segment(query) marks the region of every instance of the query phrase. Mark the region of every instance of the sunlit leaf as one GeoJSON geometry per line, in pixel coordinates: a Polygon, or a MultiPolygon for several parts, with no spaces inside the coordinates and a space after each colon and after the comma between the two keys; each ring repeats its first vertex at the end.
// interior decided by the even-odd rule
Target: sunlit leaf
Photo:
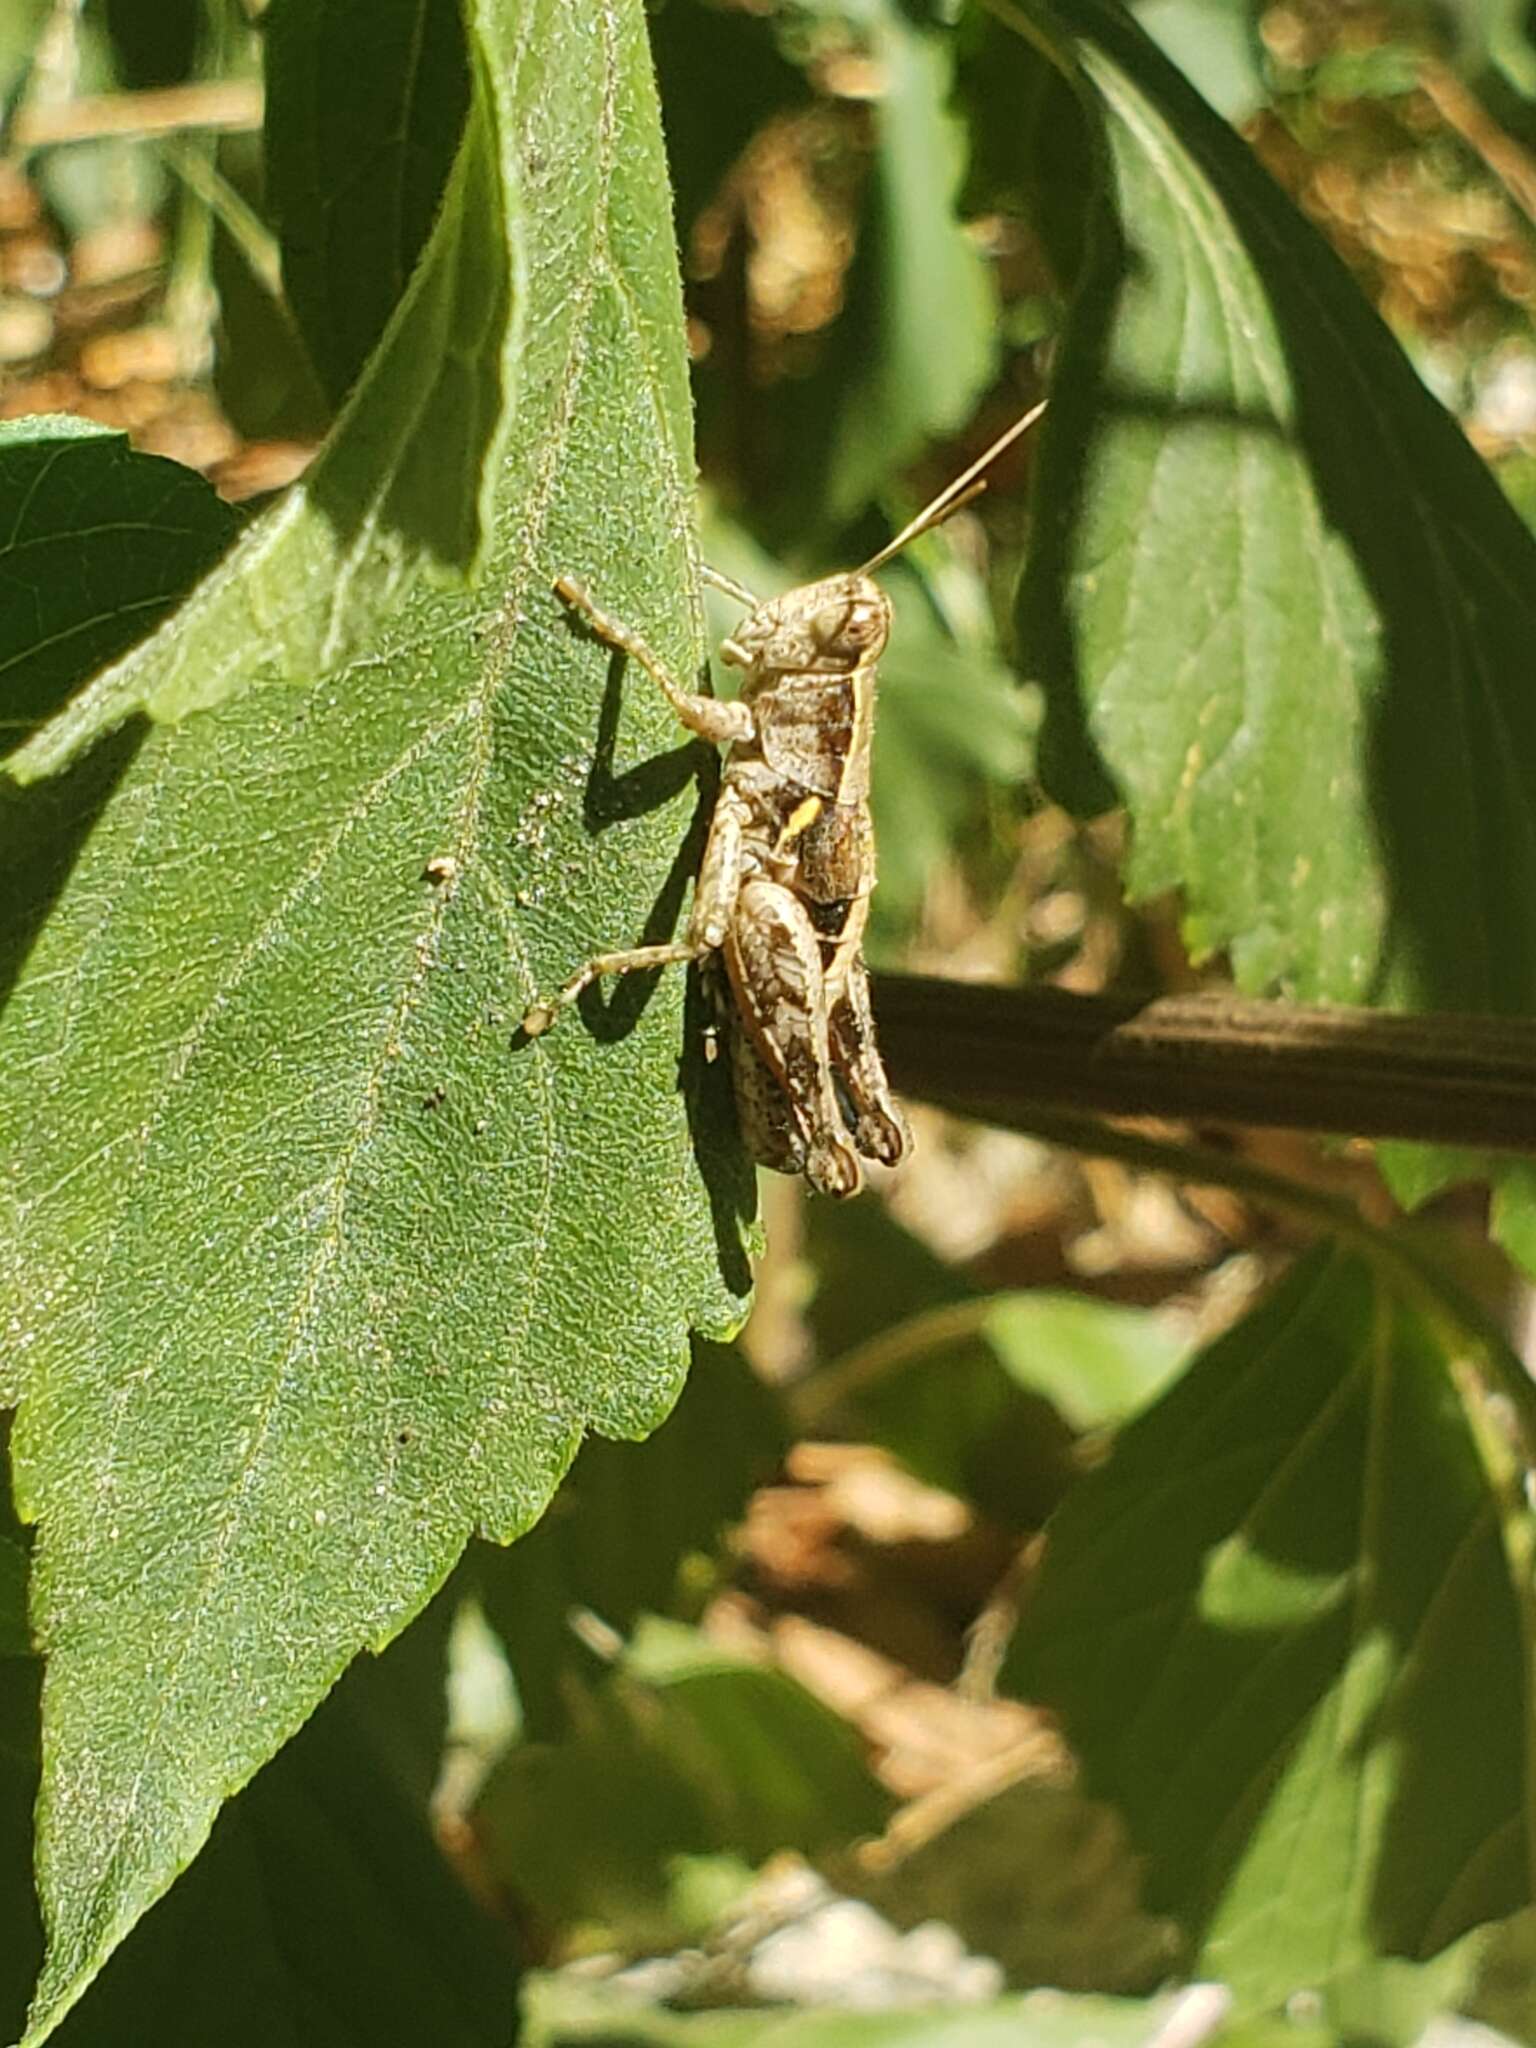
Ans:
{"type": "MultiPolygon", "coordinates": [[[[1101,233],[1063,345],[1040,457],[1040,519],[1020,616],[1029,666],[1049,691],[1042,767],[1058,789],[1089,799],[1100,762],[1131,810],[1131,894],[1183,890],[1188,938],[1197,955],[1227,949],[1242,987],[1453,1009],[1524,1012],[1536,1008],[1536,694],[1527,685],[1536,619],[1536,547],[1459,430],[1433,400],[1337,260],[1227,129],[1120,11],[1095,0],[1042,1],[1009,18],[1042,25],[1080,65],[1108,152],[1101,233]]],[[[1020,37],[1004,26],[993,31],[998,64],[1019,63],[1020,37]]]]}
{"type": "Polygon", "coordinates": [[[46,870],[36,919],[4,933],[17,988],[5,1013],[6,1394],[22,1403],[14,1446],[21,1509],[38,1523],[33,1618],[48,1659],[38,1881],[53,1943],[28,2040],[40,2042],[205,1839],[218,1808],[285,1741],[360,1647],[392,1638],[442,1580],[474,1527],[505,1540],[536,1519],[586,1428],[638,1437],[662,1419],[685,1372],[689,1324],[721,1333],[738,1319],[748,1276],[738,1226],[751,1186],[692,1059],[679,1092],[684,979],[635,981],[530,1047],[513,1036],[523,1006],[598,945],[672,930],[696,856],[694,768],[662,703],[568,621],[550,586],[574,567],[687,674],[702,646],[692,575],[687,399],[675,260],[641,11],[487,0],[475,17],[481,93],[434,256],[497,240],[490,290],[522,263],[530,296],[517,370],[517,429],[494,476],[495,553],[483,600],[412,584],[388,618],[373,611],[362,655],[312,691],[262,690],[108,756],[112,776],[23,792],[5,820],[19,850],[74,796],[84,850],[46,870]],[[504,205],[511,170],[535,181],[504,205]]]}

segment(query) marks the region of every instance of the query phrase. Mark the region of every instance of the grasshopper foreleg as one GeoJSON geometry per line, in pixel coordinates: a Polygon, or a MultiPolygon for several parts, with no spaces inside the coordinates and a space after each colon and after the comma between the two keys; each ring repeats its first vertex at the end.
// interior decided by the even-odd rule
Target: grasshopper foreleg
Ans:
{"type": "Polygon", "coordinates": [[[641,636],[601,607],[578,578],[561,574],[553,588],[568,606],[582,614],[597,637],[638,663],[657,682],[677,718],[689,732],[717,746],[751,738],[754,731],[753,713],[744,702],[720,699],[688,690],[676,681],[641,636]]]}

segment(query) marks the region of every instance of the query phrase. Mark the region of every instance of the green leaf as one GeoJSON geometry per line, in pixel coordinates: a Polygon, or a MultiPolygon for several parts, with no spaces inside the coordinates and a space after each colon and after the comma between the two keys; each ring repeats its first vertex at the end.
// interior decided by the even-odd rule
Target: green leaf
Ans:
{"type": "Polygon", "coordinates": [[[963,171],[963,133],[947,106],[955,70],[948,38],[915,29],[894,0],[848,0],[847,12],[864,28],[883,87],[877,103],[875,185],[852,272],[840,342],[857,365],[840,402],[825,472],[823,518],[833,526],[858,512],[929,438],[957,430],[966,420],[996,368],[996,302],[981,255],[964,234],[953,208],[963,171]]]}
{"type": "Polygon", "coordinates": [[[1463,72],[1474,74],[1485,65],[1496,66],[1516,91],[1529,98],[1536,93],[1536,51],[1532,42],[1532,26],[1527,0],[1466,0],[1441,26],[1459,42],[1458,59],[1463,72]]]}
{"type": "Polygon", "coordinates": [[[482,1557],[478,1588],[487,1618],[502,1639],[515,1676],[524,1736],[544,1740],[565,1732],[570,1670],[596,1676],[597,1662],[571,1625],[574,1613],[589,1611],[608,1629],[626,1635],[641,1614],[678,1611],[681,1572],[691,1558],[717,1550],[725,1527],[743,1514],[753,1489],[769,1477],[783,1452],[784,1427],[776,1402],[733,1349],[698,1342],[687,1385],[668,1419],[643,1445],[588,1440],[546,1517],[509,1549],[482,1557]]]}
{"type": "MultiPolygon", "coordinates": [[[[813,553],[844,532],[850,520],[890,488],[928,439],[960,430],[995,372],[998,356],[996,299],[986,265],[956,214],[964,166],[964,132],[948,105],[954,78],[954,36],[918,26],[899,0],[816,0],[810,14],[833,23],[837,39],[860,49],[878,86],[872,105],[873,145],[840,314],[825,333],[812,372],[778,381],[759,418],[732,418],[730,431],[711,435],[734,452],[749,445],[754,520],[766,542],[782,555],[813,553]]],[[[859,134],[844,122],[829,145],[850,177],[858,168],[859,134]]],[[[700,376],[702,410],[709,421],[713,388],[708,360],[700,376]]]]}
{"type": "Polygon", "coordinates": [[[0,12],[0,96],[7,104],[24,87],[48,18],[48,0],[15,0],[15,4],[0,12]]]}
{"type": "MultiPolygon", "coordinates": [[[[1137,899],[1181,887],[1189,942],[1200,957],[1226,947],[1242,987],[1450,1009],[1527,1012],[1536,1007],[1536,693],[1527,686],[1536,612],[1536,547],[1453,421],[1436,405],[1341,265],[1231,134],[1120,11],[1096,0],[1039,1],[1027,15],[1079,62],[1102,128],[1107,169],[1101,229],[1064,346],[1040,454],[1039,521],[1020,614],[1028,665],[1050,697],[1041,766],[1052,785],[1073,798],[1101,796],[1100,762],[1129,807],[1134,835],[1128,887],[1137,899]]],[[[997,62],[1019,66],[1008,31],[995,30],[997,62]]]]}
{"type": "Polygon", "coordinates": [[[457,0],[275,0],[263,20],[269,100],[265,139],[268,201],[280,231],[284,285],[316,368],[335,405],[351,388],[402,295],[431,228],[468,108],[470,86],[457,0]]]}
{"type": "Polygon", "coordinates": [[[517,1957],[507,1933],[485,1917],[447,1868],[432,1840],[425,1800],[402,1786],[393,1751],[410,1733],[392,1725],[414,1713],[415,1675],[402,1676],[399,1665],[427,1657],[442,1689],[442,1615],[425,1616],[383,1659],[357,1665],[294,1743],[226,1810],[196,1868],[136,1931],[56,2036],[61,2048],[118,2048],[125,2042],[154,2042],[157,2048],[203,2048],[214,2039],[233,2048],[415,2048],[427,2041],[449,2048],[503,2048],[513,2037],[518,1981],[517,1957]]]}
{"type": "Polygon", "coordinates": [[[1530,1273],[1536,1273],[1536,1163],[1520,1160],[1501,1162],[1491,1210],[1491,1231],[1495,1240],[1530,1273]]]}
{"type": "Polygon", "coordinates": [[[678,1624],[652,1622],[643,1628],[611,1680],[588,1701],[585,1732],[567,1743],[520,1745],[492,1773],[475,1813],[476,1836],[499,1880],[545,1925],[560,1928],[592,1924],[628,1947],[666,1944],[701,1930],[679,1925],[668,1876],[686,1859],[729,1854],[751,1867],[784,1848],[815,1856],[882,1828],[892,1804],[862,1759],[858,1740],[844,1722],[785,1674],[727,1657],[678,1624]]]}
{"type": "Polygon", "coordinates": [[[1451,1384],[1461,1339],[1398,1297],[1372,1267],[1339,1251],[1305,1258],[1265,1303],[1193,1362],[1169,1394],[1125,1431],[1108,1463],[1081,1483],[1060,1512],[1004,1676],[1008,1689],[1058,1709],[1093,1791],[1119,1805],[1147,1862],[1147,1902],[1179,1917],[1193,1940],[1196,1970],[1231,1984],[1246,2007],[1263,2009],[1352,1980],[1381,1957],[1422,1960],[1529,1895],[1530,1788],[1524,1734],[1529,1715],[1520,1614],[1493,1496],[1451,1384]]]}
{"type": "Polygon", "coordinates": [[[880,883],[873,905],[874,940],[913,931],[935,871],[957,856],[968,828],[973,829],[989,795],[1014,792],[1032,771],[1037,705],[1021,688],[992,645],[959,643],[915,589],[909,574],[890,578],[895,611],[891,640],[880,670],[879,716],[875,728],[872,796],[880,858],[880,883]]]}
{"type": "Polygon", "coordinates": [[[974,1501],[1003,1526],[1034,1527],[1055,1504],[1072,1468],[1074,1436],[1115,1425],[1150,1401],[1181,1367],[1182,1347],[1152,1315],[1064,1293],[1041,1291],[971,1294],[957,1287],[953,1302],[893,1322],[827,1365],[806,1387],[813,1421],[834,1417],[840,1430],[886,1448],[921,1479],[974,1501]]]}
{"type": "Polygon", "coordinates": [[[79,679],[138,640],[221,554],[237,528],[237,518],[201,477],[173,462],[132,451],[125,436],[70,416],[0,421],[0,747],[12,744],[55,710],[79,679]]]}
{"type": "Polygon", "coordinates": [[[1268,96],[1261,66],[1262,46],[1248,0],[1132,0],[1137,21],[1212,106],[1228,120],[1237,123],[1255,112],[1268,96]]]}
{"type": "Polygon", "coordinates": [[[1102,1430],[1125,1422],[1160,1395],[1184,1366],[1185,1348],[1165,1323],[1151,1313],[1065,1292],[1040,1289],[1005,1293],[991,1299],[984,1328],[1015,1383],[1045,1397],[1075,1432],[1102,1430]]]}
{"type": "MultiPolygon", "coordinates": [[[[253,522],[239,544],[154,636],[97,678],[8,763],[23,783],[56,772],[88,744],[138,712],[172,724],[262,684],[312,682],[376,653],[383,611],[420,597],[426,580],[473,580],[486,561],[503,448],[514,412],[527,429],[550,404],[548,392],[518,394],[522,326],[532,292],[542,304],[549,287],[528,270],[541,245],[537,228],[524,214],[524,174],[502,129],[497,85],[482,71],[432,239],[376,351],[309,474],[253,522]]],[[[536,54],[519,75],[541,68],[536,54]]],[[[411,634],[402,615],[399,645],[411,634]]]]}
{"type": "MultiPolygon", "coordinates": [[[[530,1047],[513,1038],[523,1006],[599,945],[672,930],[699,847],[689,828],[694,762],[655,692],[572,626],[551,591],[556,572],[577,568],[685,674],[700,656],[679,292],[641,11],[487,0],[476,17],[477,75],[508,87],[477,106],[471,155],[484,166],[526,163],[536,139],[539,185],[513,223],[497,203],[471,230],[523,242],[530,297],[518,378],[518,426],[495,477],[495,549],[486,602],[416,586],[350,665],[311,692],[261,691],[145,740],[110,796],[86,776],[75,867],[46,870],[57,899],[42,930],[7,933],[20,968],[1,1058],[8,1394],[23,1401],[14,1447],[22,1512],[39,1523],[33,1618],[49,1658],[38,1880],[53,1943],[28,2039],[39,2042],[205,1839],[217,1809],[293,1732],[360,1646],[390,1640],[442,1581],[473,1528],[505,1541],[536,1519],[586,1430],[640,1437],[665,1416],[685,1371],[689,1325],[722,1334],[739,1320],[748,1277],[739,1224],[753,1191],[709,1071],[690,1058],[679,1089],[684,980],[635,980],[530,1047]]],[[[16,824],[51,819],[74,779],[17,795],[16,824]]]]}

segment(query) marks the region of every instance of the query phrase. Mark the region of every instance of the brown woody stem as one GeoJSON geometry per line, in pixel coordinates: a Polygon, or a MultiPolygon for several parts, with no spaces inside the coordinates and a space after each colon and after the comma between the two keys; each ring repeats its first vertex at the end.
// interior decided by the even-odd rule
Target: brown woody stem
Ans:
{"type": "Polygon", "coordinates": [[[1305,1130],[1536,1153],[1536,1021],[1295,1006],[1220,996],[1083,996],[1048,987],[1011,988],[887,974],[875,978],[875,1002],[882,1045],[894,1085],[907,1094],[982,1120],[1014,1121],[1021,1107],[1305,1130]]]}

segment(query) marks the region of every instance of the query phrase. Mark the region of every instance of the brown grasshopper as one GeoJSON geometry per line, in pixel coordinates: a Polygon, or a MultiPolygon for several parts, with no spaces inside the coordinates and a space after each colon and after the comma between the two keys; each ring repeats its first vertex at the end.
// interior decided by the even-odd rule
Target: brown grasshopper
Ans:
{"type": "Polygon", "coordinates": [[[655,679],[684,728],[728,753],[684,939],[593,956],[554,996],[529,1006],[521,1026],[530,1039],[549,1029],[559,1012],[600,976],[721,957],[728,977],[727,1033],[742,1140],[759,1164],[804,1176],[823,1193],[843,1198],[862,1187],[861,1157],[895,1165],[911,1148],[910,1132],[890,1089],[875,1037],[862,942],[876,872],[868,796],[877,662],[888,640],[892,608],[872,572],[983,489],[981,472],[1040,415],[1039,406],[1019,420],[864,566],[761,601],[716,571],[705,578],[747,607],[747,615],[721,648],[721,659],[746,671],[739,697],[727,701],[687,690],[673,678],[639,635],[604,611],[577,578],[562,574],[553,587],[600,639],[640,664],[655,679]]]}

